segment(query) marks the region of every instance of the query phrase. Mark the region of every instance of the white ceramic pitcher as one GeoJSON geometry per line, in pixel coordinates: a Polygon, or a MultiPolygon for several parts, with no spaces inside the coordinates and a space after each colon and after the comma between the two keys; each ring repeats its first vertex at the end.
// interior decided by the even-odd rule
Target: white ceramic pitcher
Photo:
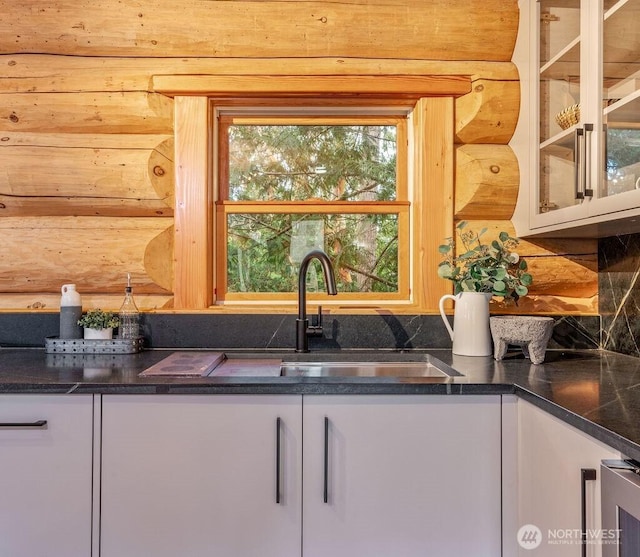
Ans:
{"type": "Polygon", "coordinates": [[[492,345],[489,316],[489,302],[492,296],[490,293],[462,292],[456,295],[445,295],[440,299],[439,306],[441,316],[453,342],[452,352],[457,355],[468,356],[490,356],[492,352],[492,345]],[[444,310],[444,302],[449,299],[454,302],[454,328],[450,325],[444,310]]]}

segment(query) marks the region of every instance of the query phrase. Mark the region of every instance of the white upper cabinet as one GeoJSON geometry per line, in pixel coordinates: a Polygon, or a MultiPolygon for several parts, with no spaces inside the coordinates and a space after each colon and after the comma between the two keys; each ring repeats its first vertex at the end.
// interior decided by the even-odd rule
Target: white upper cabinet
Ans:
{"type": "Polygon", "coordinates": [[[609,2],[605,2],[606,11],[598,23],[602,26],[602,42],[599,54],[602,58],[602,73],[598,76],[601,96],[598,114],[602,119],[602,153],[598,197],[600,202],[593,212],[602,214],[638,206],[640,185],[640,0],[619,1],[609,8],[609,2]]]}
{"type": "Polygon", "coordinates": [[[529,71],[528,88],[523,88],[523,105],[530,109],[521,116],[529,119],[528,154],[524,145],[514,145],[522,161],[529,161],[530,177],[526,179],[526,163],[523,168],[522,193],[514,220],[519,235],[550,234],[568,236],[599,236],[636,231],[640,223],[640,178],[640,25],[640,0],[540,0],[536,2],[520,2],[524,17],[528,16],[529,26],[520,30],[530,36],[528,66],[520,70],[529,71]]]}

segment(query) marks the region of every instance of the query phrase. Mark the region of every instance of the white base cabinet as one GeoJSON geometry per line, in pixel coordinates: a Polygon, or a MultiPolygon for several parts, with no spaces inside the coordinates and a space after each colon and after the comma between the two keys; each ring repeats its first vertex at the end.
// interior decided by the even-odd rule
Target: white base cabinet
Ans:
{"type": "MultiPolygon", "coordinates": [[[[388,557],[532,555],[572,557],[581,553],[579,533],[582,527],[582,469],[596,471],[596,479],[585,482],[586,527],[595,534],[601,529],[599,461],[620,458],[620,453],[520,398],[505,407],[500,396],[273,395],[11,395],[0,396],[0,555],[14,557],[129,557],[271,556],[284,557],[388,557]],[[538,547],[533,548],[517,531],[523,527],[539,529],[538,547]]],[[[587,557],[601,557],[601,544],[588,536],[587,557]]]]}
{"type": "Polygon", "coordinates": [[[501,479],[500,396],[363,396],[305,396],[304,401],[304,464],[303,557],[352,557],[357,555],[371,557],[459,557],[463,555],[494,557],[501,554],[501,479]]]}
{"type": "Polygon", "coordinates": [[[500,396],[248,396],[104,395],[102,413],[101,557],[180,556],[269,557],[333,557],[363,555],[370,557],[422,557],[497,556],[501,550],[501,503],[500,396]],[[277,451],[276,419],[280,418],[280,460],[277,451]],[[280,502],[276,503],[276,483],[280,477],[280,502]]]}
{"type": "Polygon", "coordinates": [[[157,396],[103,395],[102,415],[101,557],[139,557],[145,555],[156,557],[200,557],[216,555],[231,557],[292,557],[300,555],[301,509],[301,396],[255,396],[161,395],[157,396]],[[277,476],[280,484],[278,503],[276,499],[277,476]],[[279,418],[280,456],[277,460],[279,418]]]}
{"type": "Polygon", "coordinates": [[[93,395],[25,395],[11,394],[0,396],[0,555],[10,557],[91,557],[92,501],[93,395]]]}
{"type": "Polygon", "coordinates": [[[546,557],[574,557],[581,554],[580,531],[582,527],[582,469],[595,470],[597,479],[586,481],[586,526],[591,532],[587,546],[587,557],[601,557],[601,547],[596,533],[601,527],[600,494],[600,460],[611,458],[620,458],[621,454],[524,400],[518,400],[519,526],[534,525],[540,530],[540,544],[534,548],[530,545],[539,541],[530,535],[529,540],[519,539],[519,555],[528,557],[538,555],[546,557]]]}

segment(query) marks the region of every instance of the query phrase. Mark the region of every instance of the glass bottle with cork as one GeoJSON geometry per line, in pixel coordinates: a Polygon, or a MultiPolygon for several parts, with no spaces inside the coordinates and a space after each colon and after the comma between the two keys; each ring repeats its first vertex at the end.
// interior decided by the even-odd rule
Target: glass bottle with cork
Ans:
{"type": "Polygon", "coordinates": [[[125,297],[119,311],[119,318],[120,322],[119,329],[119,338],[128,339],[137,339],[140,335],[140,314],[133,297],[130,273],[127,273],[127,285],[125,288],[125,297]]]}

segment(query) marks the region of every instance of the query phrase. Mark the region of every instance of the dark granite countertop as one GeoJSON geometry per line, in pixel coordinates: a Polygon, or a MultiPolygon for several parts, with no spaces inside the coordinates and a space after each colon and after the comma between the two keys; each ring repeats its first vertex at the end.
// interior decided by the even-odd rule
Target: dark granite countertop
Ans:
{"type": "MultiPolygon", "coordinates": [[[[626,456],[640,460],[640,359],[611,352],[594,350],[569,351],[549,350],[544,364],[534,366],[519,353],[510,353],[505,360],[498,362],[489,357],[467,357],[452,355],[449,350],[428,350],[405,353],[408,358],[429,354],[460,372],[463,376],[444,378],[285,377],[261,376],[258,364],[255,376],[165,377],[140,377],[139,373],[171,354],[174,350],[152,350],[130,355],[97,355],[47,354],[43,349],[0,348],[0,393],[199,394],[488,394],[516,394],[620,451],[626,456]]],[[[236,353],[224,350],[230,357],[295,359],[295,353],[277,352],[236,353]]],[[[336,354],[315,352],[313,358],[337,358],[336,354]]],[[[360,352],[363,358],[374,358],[385,352],[360,352]]]]}

